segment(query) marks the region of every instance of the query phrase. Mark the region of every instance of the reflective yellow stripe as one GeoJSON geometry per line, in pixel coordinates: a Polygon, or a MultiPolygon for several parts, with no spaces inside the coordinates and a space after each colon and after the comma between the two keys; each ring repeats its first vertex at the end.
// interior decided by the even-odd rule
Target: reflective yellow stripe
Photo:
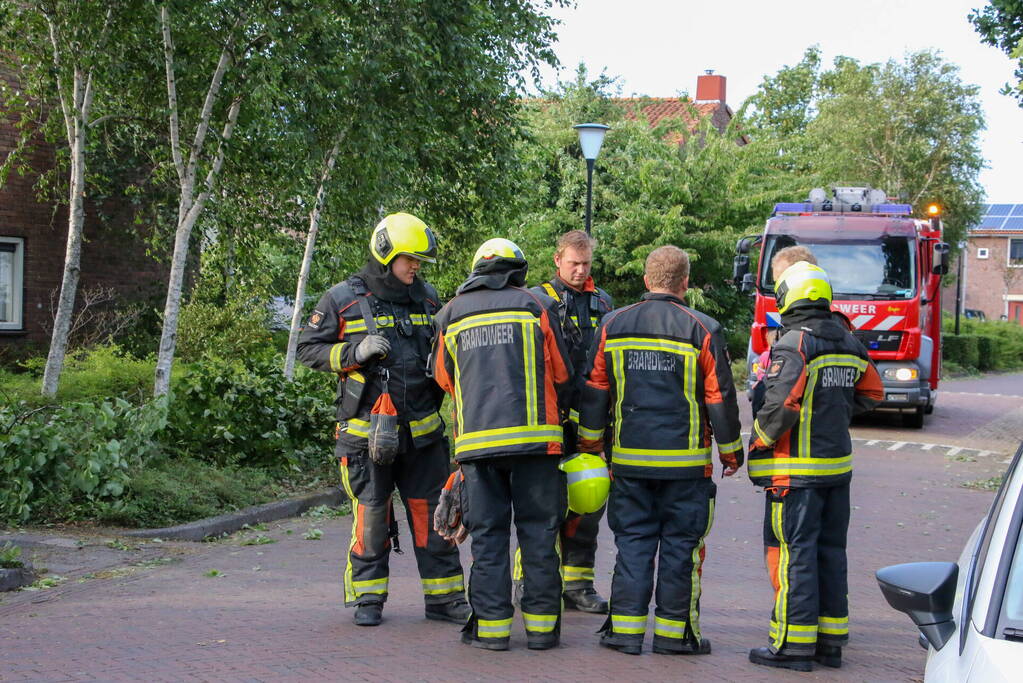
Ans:
{"type": "Polygon", "coordinates": [[[578,411],[572,408],[569,412],[569,421],[575,424],[578,425],[580,420],[580,415],[578,411]]]}
{"type": "Polygon", "coordinates": [[[594,581],[594,569],[590,567],[563,566],[563,574],[565,582],[574,581],[594,581]]]}
{"type": "Polygon", "coordinates": [[[624,465],[647,467],[702,467],[711,464],[711,448],[683,449],[653,449],[629,448],[614,446],[612,450],[612,463],[624,465]]]}
{"type": "Polygon", "coordinates": [[[423,590],[425,595],[438,595],[452,593],[456,592],[460,593],[464,592],[463,574],[453,576],[433,579],[422,579],[423,590]]]}
{"type": "Polygon", "coordinates": [[[767,436],[760,426],[758,420],[755,419],[753,425],[753,429],[760,441],[766,446],[771,447],[776,441],[767,436]]]}
{"type": "Polygon", "coordinates": [[[454,396],[455,408],[456,430],[461,429],[464,424],[462,395],[460,377],[460,368],[458,362],[458,356],[457,337],[449,334],[445,331],[444,341],[448,354],[452,360],[455,369],[454,384],[454,396]]]}
{"type": "Polygon", "coordinates": [[[591,429],[580,424],[578,428],[578,434],[579,438],[594,441],[601,439],[603,435],[603,430],[591,429]]]}
{"type": "Polygon", "coordinates": [[[849,630],[848,625],[848,617],[826,617],[819,617],[818,631],[820,634],[837,635],[848,635],[849,630]]]}
{"type": "Polygon", "coordinates": [[[537,397],[538,389],[537,384],[536,361],[535,339],[532,333],[531,324],[523,321],[521,328],[523,340],[524,377],[526,406],[526,424],[532,426],[540,424],[537,407],[537,397]]]}
{"type": "Polygon", "coordinates": [[[341,342],[331,346],[329,354],[329,361],[330,369],[335,372],[341,372],[343,367],[341,357],[344,348],[347,344],[347,342],[341,342]]]}
{"type": "Polygon", "coordinates": [[[647,615],[638,616],[611,614],[612,626],[612,631],[624,634],[644,634],[647,620],[647,615]]]}
{"type": "Polygon", "coordinates": [[[810,370],[816,370],[826,365],[833,366],[837,365],[842,366],[853,367],[865,373],[867,366],[867,361],[857,356],[849,354],[826,354],[815,358],[807,365],[810,370]]]}
{"type": "Polygon", "coordinates": [[[563,432],[560,426],[550,425],[539,425],[502,428],[469,432],[456,436],[455,453],[458,454],[469,451],[530,443],[559,442],[563,439],[563,432]]]}
{"type": "Polygon", "coordinates": [[[857,356],[846,354],[828,354],[817,357],[807,364],[808,379],[800,411],[800,419],[796,453],[801,457],[811,457],[811,427],[813,412],[813,402],[819,371],[824,367],[853,367],[861,373],[865,372],[867,365],[867,361],[857,356]]]}
{"type": "Polygon", "coordinates": [[[411,314],[410,317],[414,325],[432,325],[432,317],[428,315],[420,314],[411,314]]]}
{"type": "Polygon", "coordinates": [[[506,311],[499,311],[492,313],[478,314],[466,317],[450,325],[446,333],[452,336],[457,336],[460,332],[473,327],[503,323],[528,323],[539,324],[539,318],[528,312],[506,311]]]}
{"type": "Polygon", "coordinates": [[[787,616],[787,605],[789,586],[788,572],[790,559],[788,545],[784,538],[783,523],[783,502],[772,502],[771,506],[772,522],[772,527],[775,537],[779,543],[779,553],[778,574],[779,586],[774,607],[775,619],[771,625],[776,627],[772,635],[774,648],[779,649],[784,645],[786,632],[787,616]]]}
{"type": "Polygon", "coordinates": [[[687,622],[683,620],[672,620],[659,617],[655,615],[654,633],[659,636],[671,638],[682,639],[685,633],[687,622]]]}
{"type": "Polygon", "coordinates": [[[549,296],[550,296],[559,302],[562,301],[556,290],[549,282],[544,282],[542,286],[549,296]]]}
{"type": "Polygon", "coordinates": [[[787,626],[787,634],[785,640],[787,643],[798,644],[812,644],[817,642],[817,625],[802,625],[789,623],[787,626]]]}
{"type": "Polygon", "coordinates": [[[388,577],[383,578],[366,580],[360,581],[352,579],[351,583],[356,597],[369,594],[386,594],[388,591],[388,577]]]}
{"type": "Polygon", "coordinates": [[[622,349],[637,350],[648,350],[661,351],[683,355],[697,355],[698,351],[693,345],[673,340],[659,338],[633,337],[624,337],[606,340],[605,349],[609,351],[622,349]]]}
{"type": "Polygon", "coordinates": [[[710,498],[708,502],[709,506],[707,525],[697,545],[693,550],[691,558],[692,564],[689,615],[690,627],[698,644],[701,639],[699,612],[699,600],[702,594],[702,577],[701,570],[704,556],[705,540],[708,535],[714,522],[715,510],[715,498],[710,498]]]}
{"type": "Polygon", "coordinates": [[[409,425],[412,437],[415,438],[426,435],[440,428],[443,423],[439,414],[434,412],[421,419],[410,421],[409,425]]]}
{"type": "Polygon", "coordinates": [[[526,630],[536,633],[546,633],[553,632],[556,626],[558,614],[550,615],[534,614],[522,612],[523,619],[526,630]]]}
{"type": "Polygon", "coordinates": [[[781,476],[830,476],[848,473],[852,471],[852,454],[843,457],[833,458],[815,458],[811,457],[791,458],[751,458],[748,464],[748,474],[752,477],[781,476]]]}
{"type": "Polygon", "coordinates": [[[741,449],[742,445],[741,438],[735,440],[735,441],[723,444],[719,442],[718,446],[720,453],[732,453],[741,449]]]}
{"type": "Polygon", "coordinates": [[[624,355],[622,351],[611,352],[612,364],[612,370],[615,380],[615,389],[616,399],[613,414],[615,418],[613,421],[614,427],[614,434],[613,447],[617,448],[621,446],[622,405],[625,392],[624,359],[624,355]]]}
{"type": "Polygon", "coordinates": [[[349,434],[357,437],[368,438],[370,422],[355,418],[351,418],[347,420],[348,425],[345,431],[349,434]]]}
{"type": "MultiPolygon", "coordinates": [[[[356,333],[367,332],[368,328],[364,319],[357,319],[353,320],[346,320],[345,329],[345,333],[356,333]]],[[[379,315],[374,318],[377,328],[390,328],[394,326],[394,317],[386,315],[379,315]]]]}
{"type": "Polygon", "coordinates": [[[352,581],[353,572],[352,559],[352,552],[357,540],[357,530],[359,526],[359,508],[358,499],[353,492],[350,482],[347,465],[340,465],[342,485],[351,502],[352,516],[351,535],[343,581],[346,603],[353,603],[357,596],[352,581]]]}
{"type": "Polygon", "coordinates": [[[503,638],[510,637],[512,618],[493,620],[477,619],[477,635],[481,638],[503,638]]]}

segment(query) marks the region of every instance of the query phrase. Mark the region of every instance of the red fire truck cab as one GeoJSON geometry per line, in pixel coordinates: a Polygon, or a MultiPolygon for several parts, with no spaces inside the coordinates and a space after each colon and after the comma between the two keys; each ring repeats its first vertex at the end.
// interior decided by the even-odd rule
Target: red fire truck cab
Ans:
{"type": "Polygon", "coordinates": [[[775,302],[771,259],[780,249],[797,244],[807,246],[830,277],[834,296],[832,309],[845,315],[877,366],[884,383],[885,397],[878,410],[901,412],[906,426],[922,427],[925,415],[933,412],[941,366],[941,329],[940,278],[948,269],[948,245],[942,241],[942,225],[936,210],[930,220],[913,219],[911,205],[890,203],[883,191],[860,187],[834,187],[830,196],[822,189],[814,189],[806,202],[777,204],[762,233],[738,240],[733,273],[736,286],[754,297],[754,313],[748,355],[751,383],[755,376],[759,355],[768,348],[768,331],[782,326],[775,302]],[[751,249],[760,246],[756,272],[749,272],[751,249]]]}

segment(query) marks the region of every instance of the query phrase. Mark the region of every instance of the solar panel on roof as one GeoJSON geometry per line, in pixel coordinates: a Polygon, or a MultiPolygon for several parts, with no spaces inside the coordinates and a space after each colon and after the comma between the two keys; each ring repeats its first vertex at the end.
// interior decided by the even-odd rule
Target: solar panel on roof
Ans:
{"type": "Polygon", "coordinates": [[[979,224],[973,229],[978,230],[996,230],[1000,229],[1005,218],[999,217],[984,216],[979,224]]]}
{"type": "Polygon", "coordinates": [[[1023,204],[1016,204],[1013,209],[1011,215],[1014,216],[1023,216],[1023,204]]]}
{"type": "Polygon", "coordinates": [[[1009,217],[1002,226],[1002,229],[1007,230],[1023,230],[1023,217],[1009,217]]]}
{"type": "Polygon", "coordinates": [[[989,211],[991,204],[982,204],[981,209],[981,215],[986,215],[989,211]]]}
{"type": "Polygon", "coordinates": [[[1010,204],[992,204],[987,213],[989,216],[1008,216],[1010,213],[1014,205],[1010,204]]]}

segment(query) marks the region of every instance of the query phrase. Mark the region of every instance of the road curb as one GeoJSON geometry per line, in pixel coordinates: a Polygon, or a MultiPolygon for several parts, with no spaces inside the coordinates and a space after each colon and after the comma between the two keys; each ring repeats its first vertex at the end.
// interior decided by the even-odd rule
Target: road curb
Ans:
{"type": "Polygon", "coordinates": [[[16,568],[4,568],[0,569],[0,592],[13,591],[33,583],[36,579],[37,575],[34,569],[29,563],[24,566],[16,568]]]}
{"type": "Polygon", "coordinates": [[[235,532],[244,526],[296,516],[309,509],[321,505],[337,505],[345,498],[341,489],[332,489],[327,491],[250,507],[239,511],[171,527],[126,531],[121,535],[139,538],[156,538],[172,540],[201,541],[209,537],[214,537],[235,532]]]}

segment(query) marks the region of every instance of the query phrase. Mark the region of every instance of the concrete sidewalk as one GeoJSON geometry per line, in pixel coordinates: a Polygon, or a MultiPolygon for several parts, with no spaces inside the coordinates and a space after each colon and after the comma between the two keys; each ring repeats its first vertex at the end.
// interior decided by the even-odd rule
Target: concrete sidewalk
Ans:
{"type": "MultiPolygon", "coordinates": [[[[843,670],[821,669],[810,675],[764,669],[746,663],[748,648],[765,644],[772,596],[763,566],[761,536],[762,500],[744,476],[718,482],[717,518],[709,540],[704,576],[703,629],[715,652],[706,658],[665,657],[648,652],[636,658],[599,648],[594,634],[604,618],[575,612],[565,614],[561,648],[544,652],[526,651],[521,624],[517,618],[510,652],[487,652],[459,644],[458,626],[424,620],[422,598],[406,527],[402,529],[406,555],[392,555],[391,593],[382,627],[366,629],[351,625],[352,611],[342,608],[341,556],[348,544],[350,519],[293,519],[219,542],[191,546],[188,552],[176,552],[177,544],[145,543],[143,550],[123,551],[124,570],[67,573],[68,581],[53,589],[4,595],[0,607],[0,680],[144,680],[167,681],[210,680],[247,681],[300,680],[445,681],[478,680],[657,680],[691,678],[707,681],[776,680],[908,681],[921,679],[925,656],[909,618],[886,607],[872,574],[883,565],[916,560],[953,560],[990,503],[992,494],[960,488],[961,481],[987,478],[1005,465],[992,458],[964,461],[912,447],[894,451],[864,447],[857,452],[850,545],[851,643],[843,670]],[[276,543],[242,546],[240,540],[263,534],[276,543]],[[323,530],[322,540],[305,540],[302,535],[312,526],[323,530]],[[131,567],[142,553],[149,560],[131,567]]],[[[613,540],[605,525],[598,560],[598,588],[607,596],[614,557],[613,540]]],[[[468,565],[468,544],[463,547],[463,564],[468,565]]]]}

